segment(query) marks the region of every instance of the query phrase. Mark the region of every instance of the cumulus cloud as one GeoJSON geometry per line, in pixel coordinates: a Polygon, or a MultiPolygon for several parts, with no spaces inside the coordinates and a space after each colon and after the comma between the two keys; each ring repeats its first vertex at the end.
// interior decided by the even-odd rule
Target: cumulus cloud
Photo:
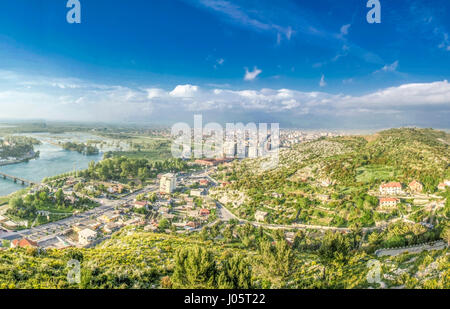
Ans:
{"type": "Polygon", "coordinates": [[[195,96],[199,89],[198,86],[190,85],[191,84],[187,84],[185,85],[179,85],[174,88],[170,93],[170,96],[174,97],[185,98],[191,98],[195,96]]]}
{"type": "Polygon", "coordinates": [[[147,93],[147,97],[148,99],[161,98],[167,95],[167,93],[161,89],[157,88],[148,88],[150,89],[146,89],[147,93]]]}
{"type": "Polygon", "coordinates": [[[246,71],[244,76],[244,80],[249,81],[253,81],[261,72],[262,74],[262,70],[259,69],[255,66],[253,70],[254,71],[249,71],[248,68],[245,68],[245,72],[246,71]]]}
{"type": "MultiPolygon", "coordinates": [[[[179,85],[169,89],[159,87],[135,88],[117,85],[99,85],[81,81],[77,83],[73,80],[68,83],[77,87],[61,87],[51,79],[45,84],[45,78],[38,78],[39,83],[22,76],[0,74],[0,78],[5,77],[0,85],[0,118],[43,118],[63,120],[120,121],[143,121],[171,119],[186,121],[194,112],[234,119],[239,116],[240,121],[268,119],[279,119],[292,122],[304,116],[310,119],[319,118],[322,125],[326,125],[333,119],[342,119],[346,117],[352,117],[349,121],[360,121],[373,120],[375,115],[379,115],[380,119],[386,119],[395,115],[405,120],[408,124],[424,123],[428,126],[435,126],[436,119],[441,117],[443,123],[448,125],[448,119],[450,108],[450,85],[447,80],[428,83],[413,83],[382,89],[362,95],[335,94],[314,91],[310,92],[284,88],[280,89],[265,88],[237,90],[218,86],[211,89],[189,84],[179,85]]],[[[386,125],[393,126],[397,124],[394,119],[386,125]]],[[[320,81],[325,84],[325,75],[320,81]]]]}

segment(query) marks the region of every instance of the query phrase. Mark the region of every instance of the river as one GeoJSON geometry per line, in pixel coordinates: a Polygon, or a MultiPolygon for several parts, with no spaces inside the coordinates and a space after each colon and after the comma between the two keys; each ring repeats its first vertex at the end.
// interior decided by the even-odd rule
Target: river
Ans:
{"type": "MultiPolygon", "coordinates": [[[[35,146],[35,151],[40,151],[40,157],[26,162],[4,166],[0,166],[0,172],[26,179],[32,181],[40,182],[43,178],[69,172],[69,171],[87,169],[89,162],[94,161],[98,162],[102,159],[103,153],[91,156],[86,156],[74,151],[67,151],[58,146],[56,146],[44,141],[41,145],[35,146]]],[[[17,184],[10,180],[6,180],[0,177],[0,196],[4,196],[14,192],[24,187],[23,185],[17,184]]]]}

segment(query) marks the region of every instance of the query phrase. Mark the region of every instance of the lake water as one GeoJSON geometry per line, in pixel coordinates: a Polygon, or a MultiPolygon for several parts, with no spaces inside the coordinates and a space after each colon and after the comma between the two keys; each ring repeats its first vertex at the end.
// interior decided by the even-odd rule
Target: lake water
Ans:
{"type": "MultiPolygon", "coordinates": [[[[35,151],[40,151],[40,157],[26,162],[12,165],[0,166],[0,171],[9,175],[15,176],[29,180],[39,182],[45,177],[57,175],[75,170],[87,169],[89,162],[94,161],[98,162],[102,159],[103,153],[91,156],[86,156],[73,151],[67,151],[59,147],[46,142],[42,142],[44,143],[35,147],[35,151]]],[[[0,196],[4,196],[23,188],[25,187],[10,180],[5,180],[0,176],[0,196]]]]}

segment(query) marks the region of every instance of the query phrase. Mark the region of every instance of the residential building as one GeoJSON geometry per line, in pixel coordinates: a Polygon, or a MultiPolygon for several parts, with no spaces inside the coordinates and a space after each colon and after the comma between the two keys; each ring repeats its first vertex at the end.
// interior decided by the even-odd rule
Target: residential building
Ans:
{"type": "Polygon", "coordinates": [[[16,239],[11,242],[11,247],[14,248],[18,247],[25,248],[30,247],[35,248],[39,247],[38,246],[37,242],[30,240],[26,238],[21,238],[23,239],[16,239]]]}
{"type": "Polygon", "coordinates": [[[190,195],[192,196],[201,197],[203,195],[205,195],[205,190],[203,189],[193,189],[190,191],[190,195]]]}
{"type": "Polygon", "coordinates": [[[382,207],[393,207],[397,206],[397,205],[400,201],[399,199],[395,198],[382,198],[379,200],[381,208],[382,207]]]}
{"type": "Polygon", "coordinates": [[[317,196],[320,201],[325,202],[329,201],[330,200],[330,196],[325,194],[318,194],[317,196]]]}
{"type": "Polygon", "coordinates": [[[201,179],[199,182],[200,185],[204,186],[208,186],[209,185],[209,181],[206,179],[201,179]]]}
{"type": "Polygon", "coordinates": [[[176,188],[176,175],[172,173],[168,173],[163,175],[162,174],[160,181],[160,192],[164,194],[171,194],[176,188]]]}
{"type": "Polygon", "coordinates": [[[440,183],[438,186],[438,190],[446,190],[447,185],[444,183],[440,183]]]}
{"type": "Polygon", "coordinates": [[[381,194],[386,195],[394,195],[401,194],[402,192],[402,187],[401,183],[397,182],[389,182],[391,183],[382,184],[379,189],[381,194]]]}
{"type": "Polygon", "coordinates": [[[419,182],[415,180],[413,180],[408,186],[411,192],[414,193],[421,193],[423,190],[423,185],[419,182]]]}
{"type": "Polygon", "coordinates": [[[78,237],[79,243],[83,245],[87,245],[93,241],[97,236],[97,232],[92,230],[88,228],[86,228],[78,233],[78,237]]]}
{"type": "Polygon", "coordinates": [[[135,201],[134,206],[134,207],[138,209],[145,208],[148,206],[148,202],[146,201],[135,201]]]}
{"type": "Polygon", "coordinates": [[[260,210],[256,211],[255,215],[255,219],[260,222],[266,221],[265,220],[268,214],[267,212],[259,211],[260,210]]]}
{"type": "Polygon", "coordinates": [[[206,209],[200,209],[199,214],[202,216],[206,216],[210,215],[210,210],[206,209]]]}

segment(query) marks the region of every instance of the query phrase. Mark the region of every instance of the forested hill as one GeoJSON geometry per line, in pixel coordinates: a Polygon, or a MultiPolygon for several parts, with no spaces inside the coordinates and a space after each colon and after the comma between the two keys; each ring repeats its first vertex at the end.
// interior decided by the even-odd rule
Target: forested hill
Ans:
{"type": "MultiPolygon", "coordinates": [[[[426,191],[434,192],[439,182],[450,177],[449,161],[450,155],[450,133],[428,129],[403,128],[401,129],[391,129],[367,136],[348,136],[329,138],[323,138],[307,143],[296,145],[291,149],[281,151],[278,167],[270,172],[258,173],[258,168],[248,168],[252,165],[258,165],[257,161],[244,161],[235,168],[240,171],[230,180],[238,180],[243,178],[237,176],[242,172],[250,177],[254,176],[266,178],[274,176],[294,180],[317,180],[329,178],[340,185],[353,186],[364,184],[377,184],[384,181],[394,180],[406,183],[414,179],[420,181],[424,184],[426,191]]],[[[240,186],[242,181],[238,181],[240,186]]]]}
{"type": "MultiPolygon", "coordinates": [[[[254,220],[256,211],[260,210],[268,213],[267,222],[281,224],[301,223],[343,227],[358,224],[364,226],[373,226],[377,223],[384,223],[399,216],[400,206],[393,208],[389,214],[378,211],[379,202],[376,194],[380,184],[392,181],[400,182],[405,190],[411,181],[416,180],[423,184],[423,193],[437,193],[439,183],[450,178],[449,159],[450,161],[449,134],[431,129],[402,128],[388,130],[366,136],[360,135],[323,138],[279,151],[279,164],[272,171],[261,168],[267,159],[261,158],[236,161],[231,166],[221,166],[214,177],[219,180],[231,183],[224,188],[217,189],[216,196],[239,217],[249,220],[254,220]]],[[[414,220],[418,222],[426,219],[429,214],[419,211],[414,220]]],[[[448,205],[443,212],[448,212],[448,205]]],[[[413,201],[402,201],[409,204],[413,201]]]]}

